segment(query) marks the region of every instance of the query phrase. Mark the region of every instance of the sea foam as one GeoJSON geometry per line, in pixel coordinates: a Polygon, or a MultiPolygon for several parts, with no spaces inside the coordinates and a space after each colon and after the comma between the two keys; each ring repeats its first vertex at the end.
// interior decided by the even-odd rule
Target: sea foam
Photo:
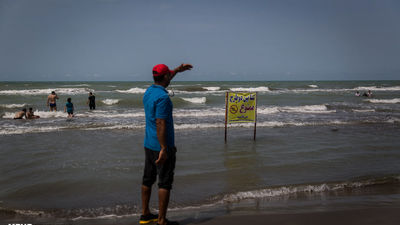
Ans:
{"type": "MultiPolygon", "coordinates": [[[[0,132],[0,135],[10,135],[30,133],[41,133],[46,132],[61,131],[67,129],[90,130],[105,130],[136,129],[144,129],[145,124],[121,124],[99,123],[97,124],[92,124],[89,126],[86,124],[72,124],[68,126],[38,126],[34,127],[24,126],[13,126],[3,127],[0,132]]],[[[329,121],[313,122],[304,122],[282,121],[266,121],[257,123],[257,127],[275,128],[284,127],[288,127],[295,126],[293,127],[312,126],[346,125],[353,123],[351,122],[336,120],[327,120],[329,121]]],[[[204,129],[217,128],[222,128],[225,126],[223,122],[218,123],[198,123],[176,124],[174,126],[176,130],[204,129]]],[[[233,124],[229,124],[229,128],[237,128],[242,127],[249,128],[254,126],[254,123],[237,123],[233,124]]],[[[397,123],[398,121],[392,119],[385,122],[392,123],[397,123]]],[[[84,116],[78,114],[77,118],[84,116]]],[[[64,113],[62,117],[67,117],[64,113]]],[[[127,115],[127,117],[131,117],[133,115],[127,115]]],[[[369,123],[373,123],[375,121],[369,121],[369,123]]],[[[109,115],[111,119],[113,115],[109,115]]],[[[103,117],[107,117],[105,114],[103,117]]],[[[381,120],[376,122],[382,122],[381,120]]]]}
{"type": "Polygon", "coordinates": [[[328,108],[324,105],[306,105],[304,106],[276,106],[268,107],[257,109],[257,113],[264,114],[270,114],[282,112],[289,113],[333,113],[337,111],[333,110],[328,110],[328,108]]]}
{"type": "Polygon", "coordinates": [[[0,131],[0,135],[12,135],[30,133],[39,133],[48,132],[59,131],[59,130],[67,128],[68,127],[57,126],[53,126],[35,127],[21,127],[17,126],[15,127],[6,127],[1,129],[0,131]]]}
{"type": "Polygon", "coordinates": [[[400,91],[400,86],[383,87],[371,86],[360,86],[362,87],[357,87],[352,90],[363,90],[367,91],[365,90],[378,91],[400,91]]]}
{"type": "Polygon", "coordinates": [[[220,87],[202,87],[205,89],[209,91],[216,91],[220,90],[220,87]]]}
{"type": "Polygon", "coordinates": [[[21,108],[25,106],[26,105],[28,105],[24,103],[22,104],[0,104],[0,107],[7,108],[21,108]]]}
{"type": "Polygon", "coordinates": [[[206,97],[194,97],[192,98],[181,98],[185,101],[197,104],[202,104],[206,103],[206,97]]]}
{"type": "Polygon", "coordinates": [[[263,86],[259,87],[255,87],[245,88],[241,87],[237,88],[231,88],[230,90],[234,92],[268,92],[272,91],[267,87],[263,86]]]}
{"type": "Polygon", "coordinates": [[[117,99],[106,99],[101,101],[103,102],[103,103],[107,105],[112,105],[116,104],[121,100],[117,99]]]}
{"type": "MultiPolygon", "coordinates": [[[[34,115],[40,116],[40,118],[60,118],[67,117],[67,114],[62,111],[51,112],[49,111],[40,111],[36,110],[35,112],[34,110],[34,115]]],[[[15,112],[5,112],[5,115],[4,113],[3,118],[7,118],[10,119],[14,118],[15,114],[15,112]]]]}
{"type": "Polygon", "coordinates": [[[389,183],[398,183],[399,179],[396,177],[383,177],[385,178],[368,179],[357,181],[352,181],[332,183],[310,184],[305,184],[284,186],[274,187],[270,187],[263,189],[251,191],[247,191],[224,195],[221,202],[238,202],[245,199],[255,199],[272,197],[276,197],[293,194],[304,193],[308,194],[334,191],[338,191],[346,189],[354,189],[361,188],[373,185],[377,185],[389,183]]]}
{"type": "Polygon", "coordinates": [[[69,84],[65,85],[61,85],[64,87],[88,87],[91,85],[87,84],[69,84]]]}
{"type": "Polygon", "coordinates": [[[217,116],[223,117],[225,114],[225,110],[222,108],[212,108],[210,109],[205,110],[193,109],[180,109],[174,110],[174,117],[197,117],[195,118],[204,117],[219,117],[217,116]]]}
{"type": "Polygon", "coordinates": [[[4,90],[0,91],[0,95],[49,95],[54,90],[57,94],[70,95],[86,94],[89,92],[93,92],[93,90],[92,89],[84,88],[53,88],[51,89],[34,89],[14,90],[4,90]]]}
{"type": "Polygon", "coordinates": [[[146,89],[140,88],[131,88],[127,90],[114,90],[117,92],[121,93],[136,94],[140,94],[145,93],[146,89]]]}
{"type": "Polygon", "coordinates": [[[378,103],[389,104],[393,104],[400,103],[400,98],[395,98],[393,99],[365,99],[365,101],[373,103],[378,103]]]}

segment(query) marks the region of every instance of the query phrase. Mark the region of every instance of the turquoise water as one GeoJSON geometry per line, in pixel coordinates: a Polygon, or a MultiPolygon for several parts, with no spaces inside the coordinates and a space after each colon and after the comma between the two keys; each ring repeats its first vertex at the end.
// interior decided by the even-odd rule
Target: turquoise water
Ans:
{"type": "MultiPolygon", "coordinates": [[[[299,82],[175,82],[168,88],[174,105],[174,118],[178,151],[175,182],[171,198],[171,216],[188,217],[193,211],[206,213],[233,210],[289,210],[291,206],[305,204],[309,201],[329,205],[337,200],[349,206],[356,202],[361,205],[399,202],[400,150],[399,130],[400,108],[400,81],[303,81],[299,82]],[[257,140],[253,141],[253,124],[230,125],[228,131],[228,143],[224,144],[225,91],[257,91],[258,99],[257,140]],[[353,94],[357,89],[362,93],[372,89],[374,98],[357,97],[353,94]],[[375,198],[362,198],[372,194],[375,198]]],[[[136,217],[140,211],[140,188],[143,165],[143,138],[145,121],[141,97],[150,83],[143,82],[68,82],[18,83],[0,82],[0,172],[0,206],[9,222],[21,217],[45,217],[47,221],[66,220],[79,224],[89,224],[94,218],[97,222],[119,217],[136,217]],[[13,120],[14,113],[23,107],[33,107],[36,115],[42,116],[37,120],[13,120]],[[46,97],[54,89],[59,95],[58,112],[47,112],[46,97]],[[72,98],[75,108],[76,118],[68,121],[62,109],[68,97],[72,98]],[[96,94],[97,106],[96,111],[89,111],[86,101],[89,90],[96,94]]],[[[152,207],[157,208],[155,194],[152,200],[152,207]]]]}

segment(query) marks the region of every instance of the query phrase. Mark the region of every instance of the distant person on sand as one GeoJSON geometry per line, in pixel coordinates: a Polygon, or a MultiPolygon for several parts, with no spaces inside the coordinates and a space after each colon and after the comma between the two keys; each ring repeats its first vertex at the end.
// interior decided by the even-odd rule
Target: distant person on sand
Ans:
{"type": "Polygon", "coordinates": [[[165,64],[160,64],[153,67],[153,74],[154,84],[147,89],[143,97],[143,102],[145,110],[145,116],[146,122],[144,146],[145,156],[145,164],[141,190],[142,206],[142,212],[139,223],[144,224],[157,221],[159,225],[177,225],[180,223],[166,220],[166,216],[174,174],[176,155],[176,150],[174,138],[173,115],[172,116],[173,106],[166,89],[175,75],[179,72],[183,72],[192,68],[191,64],[182,64],[171,71],[165,64]],[[158,181],[159,215],[151,214],[149,207],[149,203],[153,184],[156,180],[158,175],[158,181]]]}
{"type": "Polygon", "coordinates": [[[72,101],[71,103],[71,98],[68,98],[67,101],[66,106],[65,104],[64,112],[67,112],[68,113],[68,117],[70,118],[74,116],[73,114],[74,108],[72,101]]]}
{"type": "Polygon", "coordinates": [[[95,105],[95,96],[91,93],[93,92],[89,92],[89,96],[87,101],[87,105],[89,105],[90,110],[94,110],[96,106],[95,105]]]}
{"type": "Polygon", "coordinates": [[[55,92],[56,91],[52,91],[50,95],[48,96],[47,101],[47,106],[51,107],[50,108],[50,111],[57,111],[56,103],[56,99],[60,99],[59,98],[55,92]]]}
{"type": "Polygon", "coordinates": [[[29,108],[29,110],[26,114],[26,118],[29,119],[36,119],[40,118],[40,116],[34,115],[33,108],[29,108]]]}
{"type": "Polygon", "coordinates": [[[26,108],[23,108],[23,109],[15,114],[14,119],[23,119],[24,116],[26,119],[26,110],[27,112],[26,108]]]}

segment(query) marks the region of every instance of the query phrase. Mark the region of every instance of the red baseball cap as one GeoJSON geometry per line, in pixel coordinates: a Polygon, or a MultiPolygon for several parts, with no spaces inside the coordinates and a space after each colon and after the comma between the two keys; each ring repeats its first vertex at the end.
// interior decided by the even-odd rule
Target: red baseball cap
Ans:
{"type": "Polygon", "coordinates": [[[175,71],[170,70],[165,64],[159,64],[153,67],[153,76],[155,77],[164,75],[168,73],[169,71],[171,74],[175,74],[175,71]]]}

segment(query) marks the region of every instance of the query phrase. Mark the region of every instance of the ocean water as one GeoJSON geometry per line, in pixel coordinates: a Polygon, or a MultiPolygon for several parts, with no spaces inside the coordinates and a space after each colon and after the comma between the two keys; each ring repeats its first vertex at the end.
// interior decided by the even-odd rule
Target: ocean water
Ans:
{"type": "MultiPolygon", "coordinates": [[[[305,206],[318,210],[335,206],[349,207],[382,204],[400,205],[400,81],[298,81],[294,82],[173,82],[168,89],[174,105],[174,119],[176,132],[177,164],[170,206],[170,215],[180,219],[236,211],[260,211],[277,212],[296,210],[305,206]],[[257,139],[253,141],[253,124],[228,125],[228,143],[224,143],[225,91],[256,91],[258,95],[257,124],[257,139]],[[353,94],[358,90],[362,93],[371,90],[374,98],[357,97],[353,94]]],[[[6,221],[34,220],[41,221],[67,221],[78,224],[108,223],[116,219],[135,222],[140,212],[140,189],[144,158],[143,141],[145,124],[142,97],[150,82],[0,82],[0,218],[6,221]],[[12,120],[14,114],[23,107],[32,107],[41,118],[36,120],[12,120]],[[58,112],[48,112],[46,105],[47,95],[54,90],[59,95],[58,112]],[[72,98],[76,117],[69,120],[63,110],[68,97],[72,98]],[[97,109],[90,112],[86,103],[89,90],[96,95],[97,109]]],[[[157,209],[157,198],[154,193],[151,204],[152,208],[157,209]]]]}

